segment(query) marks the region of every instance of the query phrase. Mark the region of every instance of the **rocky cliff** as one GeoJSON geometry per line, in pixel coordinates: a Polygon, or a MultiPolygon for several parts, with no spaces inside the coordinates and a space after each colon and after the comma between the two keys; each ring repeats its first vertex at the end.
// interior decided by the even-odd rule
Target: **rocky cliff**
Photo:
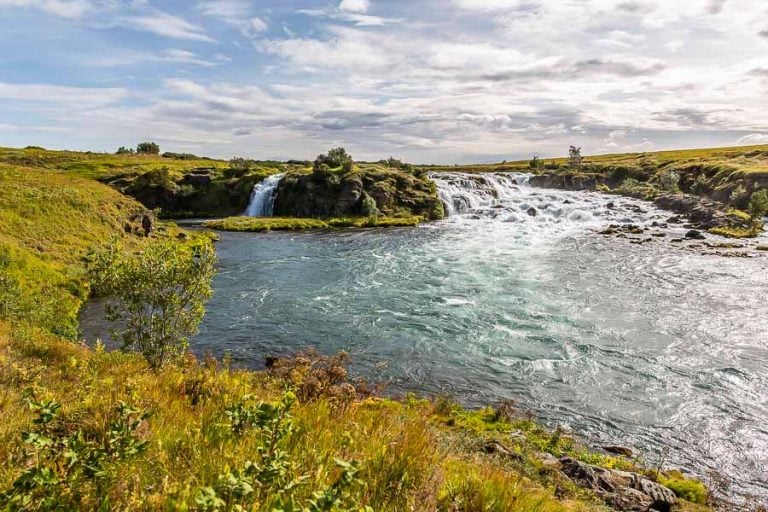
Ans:
{"type": "Polygon", "coordinates": [[[435,184],[429,180],[400,170],[379,168],[355,169],[346,173],[334,171],[326,172],[296,172],[288,173],[278,186],[274,210],[276,216],[325,218],[364,215],[364,199],[368,197],[372,198],[381,214],[388,216],[415,215],[431,220],[444,218],[443,204],[438,197],[435,184]]]}

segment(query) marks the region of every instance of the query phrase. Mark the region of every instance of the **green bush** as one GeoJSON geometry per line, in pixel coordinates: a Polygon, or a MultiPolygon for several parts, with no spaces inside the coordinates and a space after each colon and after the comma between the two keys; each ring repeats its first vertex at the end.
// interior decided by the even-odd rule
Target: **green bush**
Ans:
{"type": "Polygon", "coordinates": [[[343,147],[340,147],[329,150],[327,154],[320,155],[317,157],[313,165],[313,170],[316,172],[323,172],[323,165],[327,166],[330,169],[340,169],[344,172],[350,172],[353,168],[354,162],[352,158],[343,147]]]}
{"type": "Polygon", "coordinates": [[[364,192],[362,197],[361,204],[361,212],[363,216],[368,217],[378,217],[381,213],[378,208],[376,201],[371,196],[364,192]]]}
{"type": "Polygon", "coordinates": [[[99,509],[107,510],[109,497],[103,490],[105,483],[116,478],[116,466],[122,462],[145,452],[149,443],[139,439],[137,432],[140,425],[150,416],[148,412],[132,408],[123,402],[119,402],[110,419],[108,427],[98,435],[78,430],[71,433],[62,425],[58,424],[61,404],[53,400],[37,402],[28,398],[29,407],[37,414],[33,429],[23,433],[22,437],[27,450],[26,457],[35,463],[20,474],[10,488],[0,494],[0,502],[8,506],[7,510],[84,510],[88,502],[98,495],[99,509]]]}
{"type": "Polygon", "coordinates": [[[150,240],[139,254],[125,253],[120,244],[114,243],[91,254],[88,271],[95,293],[109,298],[107,305],[107,319],[119,326],[113,330],[113,335],[122,341],[124,348],[138,350],[154,369],[179,359],[186,351],[189,337],[196,333],[205,311],[204,304],[212,295],[211,283],[215,270],[216,257],[212,245],[208,243],[188,244],[161,239],[150,240]]]}
{"type": "Polygon", "coordinates": [[[658,189],[665,192],[679,192],[680,175],[673,171],[663,171],[657,174],[654,181],[658,189]]]}
{"type": "Polygon", "coordinates": [[[752,218],[756,220],[762,219],[768,212],[768,190],[762,189],[752,193],[749,203],[749,211],[752,218]]]}
{"type": "Polygon", "coordinates": [[[699,481],[686,479],[678,474],[672,474],[668,477],[663,476],[659,479],[661,484],[669,488],[679,497],[690,502],[703,505],[706,504],[708,497],[708,491],[705,485],[699,481]]]}
{"type": "Polygon", "coordinates": [[[143,142],[138,144],[136,151],[137,154],[159,155],[160,151],[159,145],[153,142],[143,142]]]}

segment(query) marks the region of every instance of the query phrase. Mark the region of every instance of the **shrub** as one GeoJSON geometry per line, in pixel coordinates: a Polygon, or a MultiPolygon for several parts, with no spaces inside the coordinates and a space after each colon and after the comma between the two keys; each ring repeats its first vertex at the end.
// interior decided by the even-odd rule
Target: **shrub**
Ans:
{"type": "Polygon", "coordinates": [[[26,458],[35,462],[32,466],[24,470],[13,483],[11,488],[0,494],[0,503],[6,504],[9,510],[69,510],[106,509],[109,497],[103,491],[104,483],[114,477],[116,464],[146,452],[148,443],[139,439],[137,432],[139,427],[149,416],[148,412],[132,408],[120,401],[110,418],[107,429],[97,435],[87,434],[80,430],[71,433],[57,423],[62,405],[55,401],[36,401],[28,399],[29,406],[37,414],[32,431],[23,432],[23,440],[27,448],[26,458]]]}
{"type": "Polygon", "coordinates": [[[534,155],[532,159],[531,159],[529,163],[529,167],[532,169],[539,170],[544,168],[544,161],[540,159],[537,155],[534,155]]]}
{"type": "Polygon", "coordinates": [[[125,253],[120,245],[115,242],[91,255],[88,272],[96,293],[108,297],[107,310],[107,320],[118,323],[112,334],[122,342],[125,349],[134,349],[141,353],[153,368],[158,368],[181,357],[187,349],[189,336],[195,334],[204,314],[204,304],[212,295],[211,283],[215,270],[215,253],[210,243],[183,243],[160,239],[148,241],[140,254],[125,253]]]}
{"type": "Polygon", "coordinates": [[[730,197],[730,201],[735,204],[741,202],[748,192],[747,191],[743,184],[738,184],[731,192],[730,197]]]}
{"type": "Polygon", "coordinates": [[[159,145],[153,142],[143,142],[138,144],[136,151],[137,154],[144,154],[159,155],[160,151],[159,145]]]}
{"type": "Polygon", "coordinates": [[[675,192],[679,191],[679,187],[680,175],[673,171],[661,171],[655,178],[656,187],[663,191],[668,192],[675,192]]]}
{"type": "Polygon", "coordinates": [[[670,489],[679,497],[690,502],[703,505],[707,503],[709,493],[705,485],[698,481],[685,479],[682,475],[673,473],[668,477],[660,477],[660,483],[670,489]]]}
{"type": "Polygon", "coordinates": [[[752,193],[749,203],[749,211],[752,218],[758,221],[768,214],[768,190],[762,189],[752,193]]]}
{"type": "Polygon", "coordinates": [[[116,152],[117,155],[129,154],[133,154],[135,153],[133,149],[131,148],[127,148],[123,146],[121,146],[116,152]]]}
{"type": "Polygon", "coordinates": [[[709,188],[709,186],[706,175],[700,174],[691,186],[691,192],[695,194],[702,194],[706,192],[709,188]]]}
{"type": "Polygon", "coordinates": [[[363,216],[370,217],[378,217],[381,213],[378,208],[375,199],[373,198],[364,191],[361,202],[361,212],[363,216]]]}
{"type": "Polygon", "coordinates": [[[330,169],[340,169],[344,172],[349,172],[352,170],[354,162],[352,158],[343,147],[339,147],[330,150],[325,154],[317,157],[313,165],[314,172],[321,172],[323,164],[330,169]]]}

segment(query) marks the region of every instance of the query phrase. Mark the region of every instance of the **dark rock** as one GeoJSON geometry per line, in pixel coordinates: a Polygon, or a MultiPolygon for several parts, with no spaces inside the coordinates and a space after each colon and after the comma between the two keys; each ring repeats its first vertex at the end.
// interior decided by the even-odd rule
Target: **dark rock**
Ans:
{"type": "Polygon", "coordinates": [[[696,230],[691,230],[686,233],[685,238],[690,239],[703,240],[707,238],[700,232],[701,231],[696,230]]]}
{"type": "Polygon", "coordinates": [[[189,235],[187,233],[183,232],[179,232],[176,236],[177,239],[181,241],[185,241],[189,239],[189,235]]]}
{"type": "Polygon", "coordinates": [[[123,228],[125,233],[129,234],[133,233],[134,229],[133,225],[127,222],[125,222],[123,228]]]}
{"type": "Polygon", "coordinates": [[[567,199],[566,198],[563,202],[563,204],[572,204],[572,201],[571,201],[567,199]]]}
{"type": "Polygon", "coordinates": [[[666,222],[670,224],[677,224],[682,223],[682,219],[681,218],[677,216],[673,216],[673,217],[668,218],[666,222]]]}
{"type": "Polygon", "coordinates": [[[608,504],[616,510],[642,512],[671,512],[677,500],[673,491],[637,473],[606,469],[584,463],[568,457],[562,457],[560,461],[563,473],[578,485],[592,490],[608,504]]]}
{"type": "Polygon", "coordinates": [[[207,186],[211,183],[212,179],[211,175],[210,170],[198,170],[185,174],[182,180],[182,184],[196,186],[207,186]]]}
{"type": "Polygon", "coordinates": [[[613,209],[615,208],[615,204],[614,202],[610,202],[605,206],[609,209],[613,209]]]}
{"type": "Polygon", "coordinates": [[[522,461],[523,459],[521,455],[513,451],[506,447],[498,441],[493,440],[487,442],[482,446],[482,450],[484,453],[501,456],[507,458],[517,461],[522,461]]]}
{"type": "Polygon", "coordinates": [[[536,209],[534,207],[530,207],[526,212],[529,216],[534,217],[536,217],[538,213],[536,209]]]}
{"type": "Polygon", "coordinates": [[[154,220],[150,215],[146,214],[142,218],[142,227],[144,231],[145,236],[148,237],[150,236],[154,228],[154,220]]]}
{"type": "Polygon", "coordinates": [[[633,453],[631,449],[622,446],[614,445],[608,445],[601,448],[607,452],[628,457],[632,457],[633,453]]]}

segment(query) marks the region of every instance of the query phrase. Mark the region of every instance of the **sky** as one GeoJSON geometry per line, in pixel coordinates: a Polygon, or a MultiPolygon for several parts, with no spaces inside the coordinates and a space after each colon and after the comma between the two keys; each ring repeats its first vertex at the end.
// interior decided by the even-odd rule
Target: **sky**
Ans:
{"type": "Polygon", "coordinates": [[[376,160],[392,156],[416,163],[477,163],[564,155],[572,143],[588,154],[768,143],[768,0],[39,0],[0,0],[0,146],[38,145],[54,149],[110,151],[146,140],[158,141],[163,151],[187,152],[221,158],[308,159],[341,144],[358,160],[376,160]]]}

